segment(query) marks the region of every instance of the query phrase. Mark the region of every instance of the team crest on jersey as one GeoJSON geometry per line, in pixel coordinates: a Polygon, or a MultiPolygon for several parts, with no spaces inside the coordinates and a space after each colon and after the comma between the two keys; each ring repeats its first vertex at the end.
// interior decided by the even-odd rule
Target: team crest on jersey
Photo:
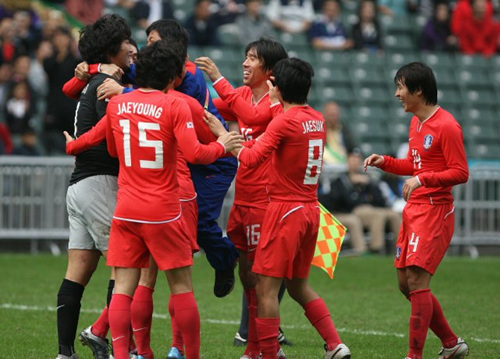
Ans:
{"type": "Polygon", "coordinates": [[[425,136],[424,143],[424,147],[427,151],[432,145],[433,141],[433,136],[429,134],[425,136]]]}

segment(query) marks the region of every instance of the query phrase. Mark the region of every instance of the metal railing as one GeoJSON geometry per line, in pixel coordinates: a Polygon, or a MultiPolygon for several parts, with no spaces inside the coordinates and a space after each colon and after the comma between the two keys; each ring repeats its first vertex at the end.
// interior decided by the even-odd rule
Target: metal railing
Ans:
{"type": "MultiPolygon", "coordinates": [[[[74,165],[74,159],[70,157],[28,157],[0,156],[0,240],[5,239],[13,240],[17,239],[30,240],[32,252],[36,252],[39,240],[67,240],[69,232],[65,198],[70,176],[74,165]]],[[[472,247],[479,245],[500,245],[500,170],[499,166],[471,167],[471,177],[468,183],[455,188],[456,226],[453,245],[472,247]]],[[[234,194],[234,187],[231,187],[226,199],[220,219],[221,226],[225,229],[234,194]]],[[[324,175],[329,174],[328,169],[324,175]]]]}

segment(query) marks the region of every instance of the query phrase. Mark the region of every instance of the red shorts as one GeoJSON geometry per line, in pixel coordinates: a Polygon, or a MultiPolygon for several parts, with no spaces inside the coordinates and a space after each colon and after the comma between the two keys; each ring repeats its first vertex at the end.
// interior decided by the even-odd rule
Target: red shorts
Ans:
{"type": "Polygon", "coordinates": [[[186,226],[191,244],[193,254],[194,253],[200,250],[197,240],[198,215],[198,207],[196,199],[191,199],[193,200],[185,201],[181,200],[182,218],[186,226]]]}
{"type": "Polygon", "coordinates": [[[272,277],[281,278],[308,278],[315,250],[320,220],[320,212],[316,202],[271,202],[267,208],[262,230],[262,235],[257,250],[252,272],[272,277]]]}
{"type": "Polygon", "coordinates": [[[445,255],[453,236],[455,223],[454,207],[453,203],[435,205],[427,204],[416,204],[408,203],[403,212],[403,222],[396,248],[395,266],[399,269],[405,268],[411,266],[417,266],[424,269],[428,272],[433,275],[445,255]]]}
{"type": "Polygon", "coordinates": [[[261,230],[266,211],[265,209],[258,208],[239,205],[233,205],[229,218],[227,228],[227,232],[228,236],[238,249],[246,253],[249,260],[253,261],[255,257],[255,252],[261,236],[261,230]]]}
{"type": "Polygon", "coordinates": [[[189,236],[184,221],[180,219],[165,223],[157,224],[133,222],[121,220],[113,219],[111,229],[110,240],[107,263],[109,266],[129,268],[149,268],[150,253],[156,262],[161,271],[193,265],[192,251],[189,236]]]}

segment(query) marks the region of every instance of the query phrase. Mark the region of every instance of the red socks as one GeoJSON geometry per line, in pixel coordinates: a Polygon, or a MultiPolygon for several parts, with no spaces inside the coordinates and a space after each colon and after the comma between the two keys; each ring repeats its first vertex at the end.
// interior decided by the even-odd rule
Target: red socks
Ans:
{"type": "Polygon", "coordinates": [[[304,307],[305,315],[311,323],[316,329],[320,335],[325,341],[330,350],[333,350],[338,344],[342,343],[331,316],[327,306],[325,302],[321,297],[308,303],[304,307]]]}
{"type": "Polygon", "coordinates": [[[108,312],[108,316],[111,329],[114,354],[115,359],[129,359],[129,344],[130,330],[132,297],[122,294],[114,294],[108,312]]]}
{"type": "Polygon", "coordinates": [[[154,289],[140,285],[136,289],[131,306],[131,321],[134,335],[135,335],[138,353],[139,354],[146,357],[152,357],[153,353],[150,345],[151,343],[151,330],[153,310],[153,295],[154,289]]]}
{"type": "Polygon", "coordinates": [[[430,325],[430,329],[442,340],[443,347],[447,348],[451,348],[457,344],[458,337],[451,328],[445,316],[441,306],[437,298],[431,293],[432,302],[432,306],[433,310],[430,325]]]}
{"type": "Polygon", "coordinates": [[[421,359],[423,355],[423,350],[427,334],[433,313],[433,304],[432,295],[429,288],[410,292],[410,296],[412,307],[412,313],[410,319],[410,350],[409,357],[415,359],[421,359]]]}
{"type": "Polygon", "coordinates": [[[175,321],[180,331],[186,347],[186,357],[190,359],[199,359],[200,357],[201,334],[200,321],[200,316],[196,300],[193,292],[187,292],[189,293],[176,294],[171,296],[171,300],[173,303],[173,311],[175,314],[175,321]]]}
{"type": "Polygon", "coordinates": [[[259,342],[255,320],[257,316],[257,296],[255,288],[251,288],[249,289],[245,289],[248,304],[249,316],[248,340],[248,344],[245,353],[250,357],[254,356],[258,358],[260,353],[259,342]]]}
{"type": "Polygon", "coordinates": [[[101,338],[106,338],[109,330],[108,308],[107,306],[106,306],[97,320],[92,326],[91,328],[91,332],[95,335],[101,338]]]}
{"type": "Polygon", "coordinates": [[[172,343],[172,347],[174,347],[178,349],[183,355],[184,351],[184,345],[182,335],[179,329],[175,319],[175,315],[172,295],[170,296],[169,307],[169,311],[171,318],[172,335],[173,335],[172,343]]]}
{"type": "Polygon", "coordinates": [[[262,359],[276,359],[277,353],[277,340],[279,333],[280,317],[276,318],[256,318],[255,321],[256,323],[259,342],[260,349],[262,353],[262,359]]]}

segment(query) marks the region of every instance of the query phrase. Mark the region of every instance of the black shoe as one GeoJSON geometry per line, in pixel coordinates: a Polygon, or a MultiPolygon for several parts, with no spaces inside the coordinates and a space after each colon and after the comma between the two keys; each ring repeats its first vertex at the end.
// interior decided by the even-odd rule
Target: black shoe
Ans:
{"type": "Polygon", "coordinates": [[[286,338],[283,331],[282,330],[280,326],[279,331],[280,333],[278,337],[278,341],[280,345],[284,345],[291,346],[294,344],[286,338]]]}
{"type": "Polygon", "coordinates": [[[238,331],[236,334],[233,342],[234,346],[239,347],[247,346],[247,339],[243,338],[239,333],[238,331]]]}
{"type": "Polygon", "coordinates": [[[226,270],[215,270],[215,277],[214,292],[215,296],[221,298],[226,296],[231,293],[235,286],[235,282],[234,267],[226,270]]]}

